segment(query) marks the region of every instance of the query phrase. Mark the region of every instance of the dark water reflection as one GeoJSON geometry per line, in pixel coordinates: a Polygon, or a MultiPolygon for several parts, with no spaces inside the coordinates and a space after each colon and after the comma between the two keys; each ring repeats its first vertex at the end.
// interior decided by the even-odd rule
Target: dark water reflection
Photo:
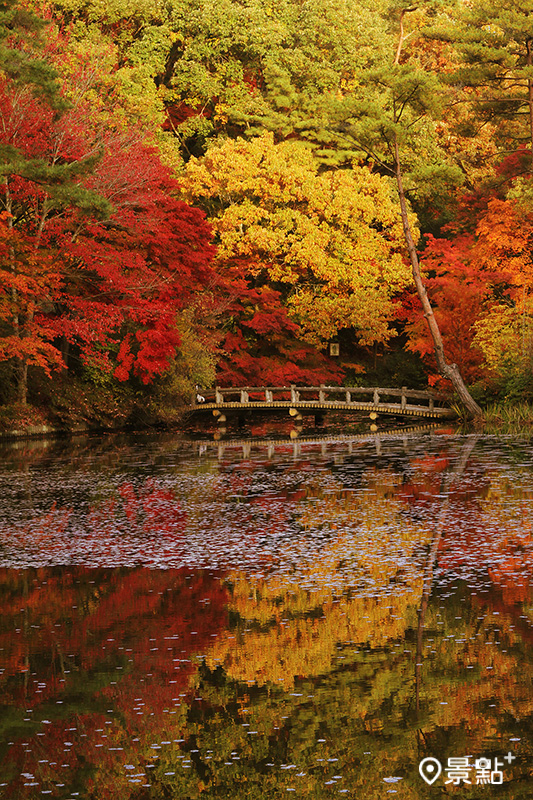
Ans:
{"type": "Polygon", "coordinates": [[[277,444],[204,444],[170,438],[107,439],[86,444],[4,449],[0,481],[0,795],[11,798],[279,798],[291,793],[298,797],[423,798],[436,796],[525,798],[532,796],[533,664],[533,446],[525,440],[459,436],[443,433],[277,444]],[[465,773],[471,783],[446,783],[448,760],[468,756],[471,766],[479,758],[490,759],[489,783],[480,783],[483,764],[465,773]],[[418,762],[432,755],[446,768],[431,787],[419,777],[418,762]]]}

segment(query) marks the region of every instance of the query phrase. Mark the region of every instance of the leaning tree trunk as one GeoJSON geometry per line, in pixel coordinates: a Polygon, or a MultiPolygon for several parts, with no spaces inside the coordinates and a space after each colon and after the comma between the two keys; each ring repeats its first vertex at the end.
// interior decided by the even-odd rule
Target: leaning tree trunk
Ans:
{"type": "MultiPolygon", "coordinates": [[[[529,128],[530,150],[531,148],[530,157],[530,172],[533,172],[533,81],[531,77],[528,77],[527,81],[528,85],[528,106],[529,128]]],[[[526,62],[530,71],[533,66],[533,54],[532,50],[533,44],[533,39],[528,39],[526,42],[527,53],[526,62]]]]}
{"type": "Polygon", "coordinates": [[[458,396],[471,416],[475,418],[483,418],[483,412],[470,394],[463,380],[458,367],[455,363],[450,364],[446,361],[441,333],[426,291],[421,274],[419,260],[410,225],[400,163],[398,141],[396,137],[395,142],[395,172],[399,197],[403,229],[411,264],[413,277],[417,291],[432,338],[434,346],[434,350],[438,368],[442,376],[450,380],[458,396]]]}

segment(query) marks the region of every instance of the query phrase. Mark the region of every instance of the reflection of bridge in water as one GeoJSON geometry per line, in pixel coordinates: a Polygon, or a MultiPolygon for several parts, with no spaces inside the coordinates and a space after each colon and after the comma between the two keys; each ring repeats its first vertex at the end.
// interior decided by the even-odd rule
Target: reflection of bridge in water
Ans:
{"type": "Polygon", "coordinates": [[[344,450],[344,455],[350,455],[363,444],[374,444],[377,455],[382,455],[382,450],[389,439],[396,443],[399,439],[407,449],[409,439],[413,439],[422,433],[436,432],[438,428],[437,422],[424,425],[416,426],[376,433],[327,435],[315,437],[300,436],[296,430],[289,438],[279,439],[265,439],[255,438],[221,440],[216,438],[196,441],[194,445],[200,457],[216,450],[219,461],[227,454],[238,455],[239,449],[241,459],[246,460],[258,458],[271,460],[278,451],[286,454],[288,450],[292,449],[293,460],[301,458],[307,449],[320,447],[322,455],[326,456],[335,446],[335,457],[342,457],[344,450]]]}
{"type": "Polygon", "coordinates": [[[287,387],[262,387],[216,388],[212,390],[203,390],[201,395],[195,395],[190,408],[194,411],[211,412],[219,424],[224,424],[228,413],[238,416],[249,413],[285,410],[296,420],[301,419],[303,413],[322,417],[327,411],[355,413],[368,412],[373,419],[382,414],[401,416],[415,416],[434,419],[450,418],[456,416],[452,408],[436,404],[443,396],[429,391],[410,390],[405,387],[399,388],[320,386],[319,387],[293,386],[287,387]]]}

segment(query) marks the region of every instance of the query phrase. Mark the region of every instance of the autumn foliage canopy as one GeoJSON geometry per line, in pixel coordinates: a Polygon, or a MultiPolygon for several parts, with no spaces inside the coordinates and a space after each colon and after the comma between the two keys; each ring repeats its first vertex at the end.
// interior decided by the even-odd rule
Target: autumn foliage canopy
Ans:
{"type": "Polygon", "coordinates": [[[430,338],[413,285],[394,181],[394,146],[400,147],[409,221],[448,359],[456,363],[467,382],[489,391],[508,391],[513,381],[527,387],[533,356],[531,321],[533,206],[531,183],[531,130],[528,125],[527,27],[521,16],[509,27],[505,13],[480,0],[445,12],[428,3],[404,13],[399,42],[396,7],[391,3],[301,4],[289,0],[274,11],[268,4],[206,3],[173,2],[158,12],[137,1],[128,9],[112,2],[79,4],[58,0],[35,11],[29,0],[7,0],[0,15],[0,350],[1,404],[44,396],[52,380],[170,401],[187,396],[196,384],[276,384],[382,380],[400,385],[413,382],[401,369],[422,363],[418,383],[440,383],[430,338]],[[341,359],[329,357],[331,341],[341,342],[341,359]],[[486,19],[492,34],[477,23],[486,19]]]}

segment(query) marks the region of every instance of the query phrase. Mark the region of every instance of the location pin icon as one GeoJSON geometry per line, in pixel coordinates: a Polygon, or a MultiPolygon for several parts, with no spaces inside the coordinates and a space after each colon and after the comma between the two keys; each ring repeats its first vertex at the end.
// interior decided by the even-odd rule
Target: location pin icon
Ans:
{"type": "Polygon", "coordinates": [[[431,786],[439,777],[442,771],[442,765],[438,759],[431,757],[427,757],[420,762],[419,767],[419,771],[422,778],[431,786]]]}

